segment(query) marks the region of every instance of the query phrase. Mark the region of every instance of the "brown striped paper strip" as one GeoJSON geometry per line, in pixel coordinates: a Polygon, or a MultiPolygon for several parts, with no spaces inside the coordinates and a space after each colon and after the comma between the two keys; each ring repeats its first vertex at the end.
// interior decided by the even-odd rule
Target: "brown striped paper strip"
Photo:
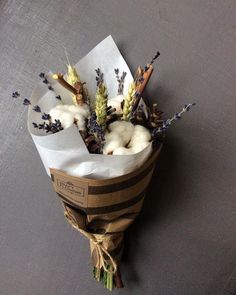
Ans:
{"type": "Polygon", "coordinates": [[[55,169],[50,169],[51,177],[55,191],[63,203],[66,218],[70,224],[90,240],[91,253],[93,264],[100,269],[103,265],[104,261],[108,264],[117,266],[120,262],[123,246],[123,233],[128,226],[132,223],[141,210],[145,194],[146,189],[151,179],[155,165],[156,160],[162,147],[160,145],[159,148],[154,150],[149,159],[140,167],[135,171],[128,174],[113,178],[99,180],[72,176],[55,169]]]}

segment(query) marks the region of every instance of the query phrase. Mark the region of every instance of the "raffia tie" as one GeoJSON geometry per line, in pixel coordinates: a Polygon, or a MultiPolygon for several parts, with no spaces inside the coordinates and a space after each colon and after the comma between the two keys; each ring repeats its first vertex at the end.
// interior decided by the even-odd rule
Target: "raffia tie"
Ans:
{"type": "Polygon", "coordinates": [[[106,272],[114,274],[117,270],[117,265],[113,258],[112,257],[103,245],[103,241],[109,238],[108,237],[108,236],[100,234],[93,234],[86,231],[80,228],[79,227],[76,221],[67,209],[64,213],[64,214],[70,224],[77,230],[82,233],[85,237],[89,239],[90,241],[94,246],[94,248],[97,254],[99,268],[101,265],[106,272]],[[107,266],[109,265],[108,260],[110,260],[112,268],[113,269],[109,269],[107,266]],[[105,259],[105,255],[109,258],[107,259],[106,257],[105,259]]]}

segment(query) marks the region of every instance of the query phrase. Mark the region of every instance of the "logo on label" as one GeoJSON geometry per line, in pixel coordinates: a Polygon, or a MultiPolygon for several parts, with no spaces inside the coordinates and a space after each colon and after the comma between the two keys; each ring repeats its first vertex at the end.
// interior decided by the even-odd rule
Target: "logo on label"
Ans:
{"type": "Polygon", "coordinates": [[[81,187],[74,185],[72,182],[68,181],[63,181],[59,179],[57,179],[57,185],[59,189],[65,191],[71,195],[72,193],[72,195],[76,195],[80,197],[84,197],[85,189],[81,187]]]}

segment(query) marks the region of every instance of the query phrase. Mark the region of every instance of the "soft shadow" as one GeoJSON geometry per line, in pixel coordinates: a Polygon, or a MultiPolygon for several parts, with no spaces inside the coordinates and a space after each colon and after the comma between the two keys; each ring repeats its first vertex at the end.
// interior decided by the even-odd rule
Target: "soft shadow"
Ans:
{"type": "Polygon", "coordinates": [[[167,215],[168,211],[173,209],[178,194],[166,194],[166,187],[170,186],[176,176],[175,167],[179,165],[178,163],[180,158],[180,146],[178,149],[178,143],[176,142],[176,138],[168,138],[168,141],[164,142],[163,148],[158,158],[156,168],[153,174],[153,176],[147,191],[143,207],[140,214],[129,229],[125,232],[125,244],[122,262],[125,267],[127,273],[128,271],[129,280],[138,283],[140,279],[134,265],[135,259],[138,255],[138,247],[137,242],[141,237],[143,231],[147,231],[150,224],[161,222],[161,219],[167,215]]]}
{"type": "MultiPolygon", "coordinates": [[[[140,214],[129,229],[125,232],[125,246],[122,261],[122,265],[124,265],[126,271],[126,275],[129,279],[129,283],[132,282],[136,284],[140,283],[141,278],[139,277],[138,272],[135,268],[135,260],[139,253],[138,243],[142,236],[143,231],[147,231],[150,224],[158,224],[162,222],[170,212],[174,210],[176,203],[183,200],[179,200],[181,194],[177,191],[173,195],[172,191],[173,185],[181,190],[185,180],[178,178],[178,185],[176,185],[176,171],[181,165],[181,161],[183,152],[180,139],[174,136],[168,136],[168,133],[161,152],[158,158],[156,168],[153,174],[153,176],[146,193],[144,204],[140,214]]],[[[161,86],[156,93],[158,96],[158,100],[165,104],[163,96],[167,98],[168,94],[161,86]]]]}

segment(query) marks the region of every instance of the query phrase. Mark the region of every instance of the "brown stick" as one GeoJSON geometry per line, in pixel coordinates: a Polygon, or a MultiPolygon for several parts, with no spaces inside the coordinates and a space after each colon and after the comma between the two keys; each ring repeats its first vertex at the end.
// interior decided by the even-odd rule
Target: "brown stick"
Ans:
{"type": "Polygon", "coordinates": [[[153,70],[153,66],[151,65],[147,65],[148,69],[149,70],[145,71],[142,73],[143,81],[137,84],[136,91],[137,92],[138,92],[140,96],[141,96],[141,95],[145,88],[152,74],[153,70]]]}
{"type": "Polygon", "coordinates": [[[137,94],[138,94],[136,99],[134,103],[132,111],[134,112],[138,106],[141,96],[151,76],[153,71],[153,67],[152,64],[148,64],[147,67],[148,69],[145,71],[144,71],[139,67],[136,73],[137,77],[136,78],[136,85],[135,89],[137,94]],[[141,81],[139,81],[140,78],[144,79],[141,81]]]}
{"type": "Polygon", "coordinates": [[[75,95],[79,94],[78,93],[78,91],[65,80],[64,79],[62,74],[60,73],[56,74],[53,74],[52,78],[56,80],[65,88],[71,92],[75,95]]]}

